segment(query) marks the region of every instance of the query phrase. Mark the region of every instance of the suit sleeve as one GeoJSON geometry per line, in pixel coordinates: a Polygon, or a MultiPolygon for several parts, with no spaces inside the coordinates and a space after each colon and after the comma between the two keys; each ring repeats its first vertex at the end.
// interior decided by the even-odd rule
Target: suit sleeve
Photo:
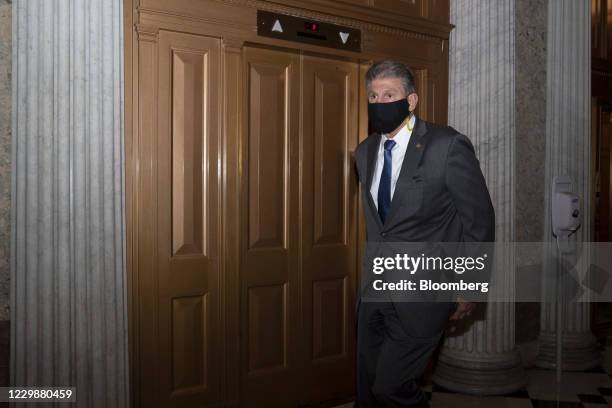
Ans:
{"type": "Polygon", "coordinates": [[[357,151],[356,151],[354,155],[354,169],[353,169],[357,177],[358,182],[361,182],[361,175],[359,169],[359,163],[357,151]]]}
{"type": "Polygon", "coordinates": [[[363,152],[362,154],[363,147],[364,146],[360,145],[356,148],[354,155],[355,160],[354,167],[356,173],[358,178],[359,183],[364,183],[364,180],[365,176],[364,171],[362,167],[364,161],[362,157],[363,152]]]}
{"type": "Polygon", "coordinates": [[[495,238],[495,215],[488,189],[472,144],[467,137],[458,133],[453,139],[450,145],[446,163],[446,186],[451,195],[455,207],[463,227],[463,242],[493,242],[495,238]]]}

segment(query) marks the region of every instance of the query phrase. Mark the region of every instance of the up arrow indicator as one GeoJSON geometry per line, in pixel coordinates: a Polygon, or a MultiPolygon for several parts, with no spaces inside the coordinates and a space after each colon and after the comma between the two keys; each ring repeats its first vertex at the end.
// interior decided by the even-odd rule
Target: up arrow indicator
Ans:
{"type": "Polygon", "coordinates": [[[282,34],[283,30],[279,20],[277,19],[274,24],[272,28],[272,31],[281,32],[282,34]]]}
{"type": "Polygon", "coordinates": [[[343,44],[346,44],[347,41],[349,36],[349,33],[345,32],[339,32],[339,34],[343,44]]]}

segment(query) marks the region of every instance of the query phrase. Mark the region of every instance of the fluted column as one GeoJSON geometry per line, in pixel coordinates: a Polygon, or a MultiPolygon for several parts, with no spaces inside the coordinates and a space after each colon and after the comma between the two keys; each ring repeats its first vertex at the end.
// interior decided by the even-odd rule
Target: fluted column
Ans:
{"type": "MultiPolygon", "coordinates": [[[[566,175],[572,178],[575,192],[582,198],[582,227],[571,240],[573,244],[590,241],[592,221],[591,204],[591,135],[590,131],[591,83],[591,47],[590,42],[591,16],[590,3],[585,1],[563,0],[548,0],[547,75],[547,101],[545,183],[545,241],[551,241],[551,187],[553,176],[566,175]]],[[[595,337],[590,330],[590,306],[589,302],[569,303],[567,299],[562,299],[562,370],[582,370],[600,365],[601,357],[597,350],[595,337]]],[[[539,352],[536,364],[541,367],[556,368],[556,335],[557,319],[554,294],[549,285],[543,285],[545,302],[541,309],[541,332],[539,340],[539,352]]],[[[544,265],[549,274],[554,274],[558,264],[555,260],[554,247],[552,253],[545,254],[544,265]]],[[[582,262],[589,262],[584,256],[582,262]]]]}
{"type": "MultiPolygon", "coordinates": [[[[450,40],[449,124],[468,136],[474,144],[494,204],[496,216],[496,240],[508,242],[514,240],[514,155],[516,134],[515,111],[514,45],[515,41],[515,0],[487,2],[476,0],[451,0],[451,23],[455,25],[450,40]]],[[[514,303],[489,303],[480,305],[480,310],[472,318],[458,324],[456,334],[447,335],[434,376],[434,381],[446,388],[461,392],[480,394],[500,394],[512,392],[524,386],[525,377],[514,339],[514,303]]],[[[495,258],[495,269],[515,270],[514,258],[510,253],[495,258]]],[[[506,277],[513,274],[498,274],[506,277]]]]}
{"type": "Polygon", "coordinates": [[[127,330],[123,178],[123,57],[122,0],[16,0],[13,5],[13,155],[11,293],[11,383],[18,386],[75,386],[78,407],[128,407],[127,330]]]}

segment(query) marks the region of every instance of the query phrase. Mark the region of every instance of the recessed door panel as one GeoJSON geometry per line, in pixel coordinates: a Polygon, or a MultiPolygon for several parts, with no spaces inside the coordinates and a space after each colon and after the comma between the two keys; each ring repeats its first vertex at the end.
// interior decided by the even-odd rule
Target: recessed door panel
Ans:
{"type": "Polygon", "coordinates": [[[203,164],[203,125],[205,121],[203,106],[205,88],[203,83],[205,66],[207,62],[207,55],[191,51],[172,50],[172,196],[172,214],[173,254],[203,254],[206,235],[206,222],[204,208],[204,201],[208,195],[204,188],[202,168],[203,164]]]}
{"type": "Polygon", "coordinates": [[[207,354],[205,353],[207,336],[206,329],[210,317],[207,312],[207,295],[199,296],[178,297],[172,299],[172,371],[173,391],[207,389],[207,354]]]}
{"type": "Polygon", "coordinates": [[[347,311],[346,305],[347,299],[347,278],[341,278],[337,279],[320,280],[313,283],[313,302],[312,306],[313,314],[313,328],[312,361],[324,363],[324,359],[342,358],[346,355],[348,342],[347,337],[348,333],[346,329],[347,311]]]}
{"type": "Polygon", "coordinates": [[[289,66],[284,64],[274,65],[252,61],[249,65],[248,79],[249,83],[248,164],[249,218],[249,248],[270,248],[285,249],[285,241],[287,222],[287,154],[288,139],[287,116],[288,109],[287,90],[290,85],[289,66]]]}
{"type": "Polygon", "coordinates": [[[376,8],[408,16],[419,17],[441,23],[449,24],[449,0],[371,0],[371,5],[376,8]]]}
{"type": "Polygon", "coordinates": [[[303,100],[312,105],[314,112],[314,136],[312,140],[314,144],[313,160],[314,200],[314,245],[337,244],[345,244],[346,230],[347,181],[345,177],[347,150],[346,136],[347,132],[346,113],[348,87],[346,83],[347,78],[344,73],[331,71],[314,72],[314,99],[310,101],[303,100]]]}
{"type": "Polygon", "coordinates": [[[248,294],[249,326],[249,356],[248,369],[250,373],[260,370],[286,369],[286,352],[287,348],[286,337],[287,322],[285,321],[286,309],[286,285],[269,285],[271,286],[254,287],[249,289],[248,294]]]}
{"type": "Polygon", "coordinates": [[[380,9],[394,12],[406,15],[417,17],[423,17],[426,12],[427,0],[373,0],[373,6],[380,9]]]}

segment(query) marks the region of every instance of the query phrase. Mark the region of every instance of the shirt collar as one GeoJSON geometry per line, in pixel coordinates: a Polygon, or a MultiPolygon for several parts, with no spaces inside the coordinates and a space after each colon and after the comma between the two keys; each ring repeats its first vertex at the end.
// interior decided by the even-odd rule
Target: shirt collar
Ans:
{"type": "MultiPolygon", "coordinates": [[[[386,140],[392,140],[396,142],[396,145],[393,147],[400,147],[403,149],[407,148],[411,134],[412,133],[405,124],[400,131],[391,139],[387,138],[386,134],[381,134],[381,139],[380,144],[383,145],[386,140]]],[[[414,129],[414,125],[416,120],[416,116],[412,115],[410,119],[410,128],[414,129]]]]}

